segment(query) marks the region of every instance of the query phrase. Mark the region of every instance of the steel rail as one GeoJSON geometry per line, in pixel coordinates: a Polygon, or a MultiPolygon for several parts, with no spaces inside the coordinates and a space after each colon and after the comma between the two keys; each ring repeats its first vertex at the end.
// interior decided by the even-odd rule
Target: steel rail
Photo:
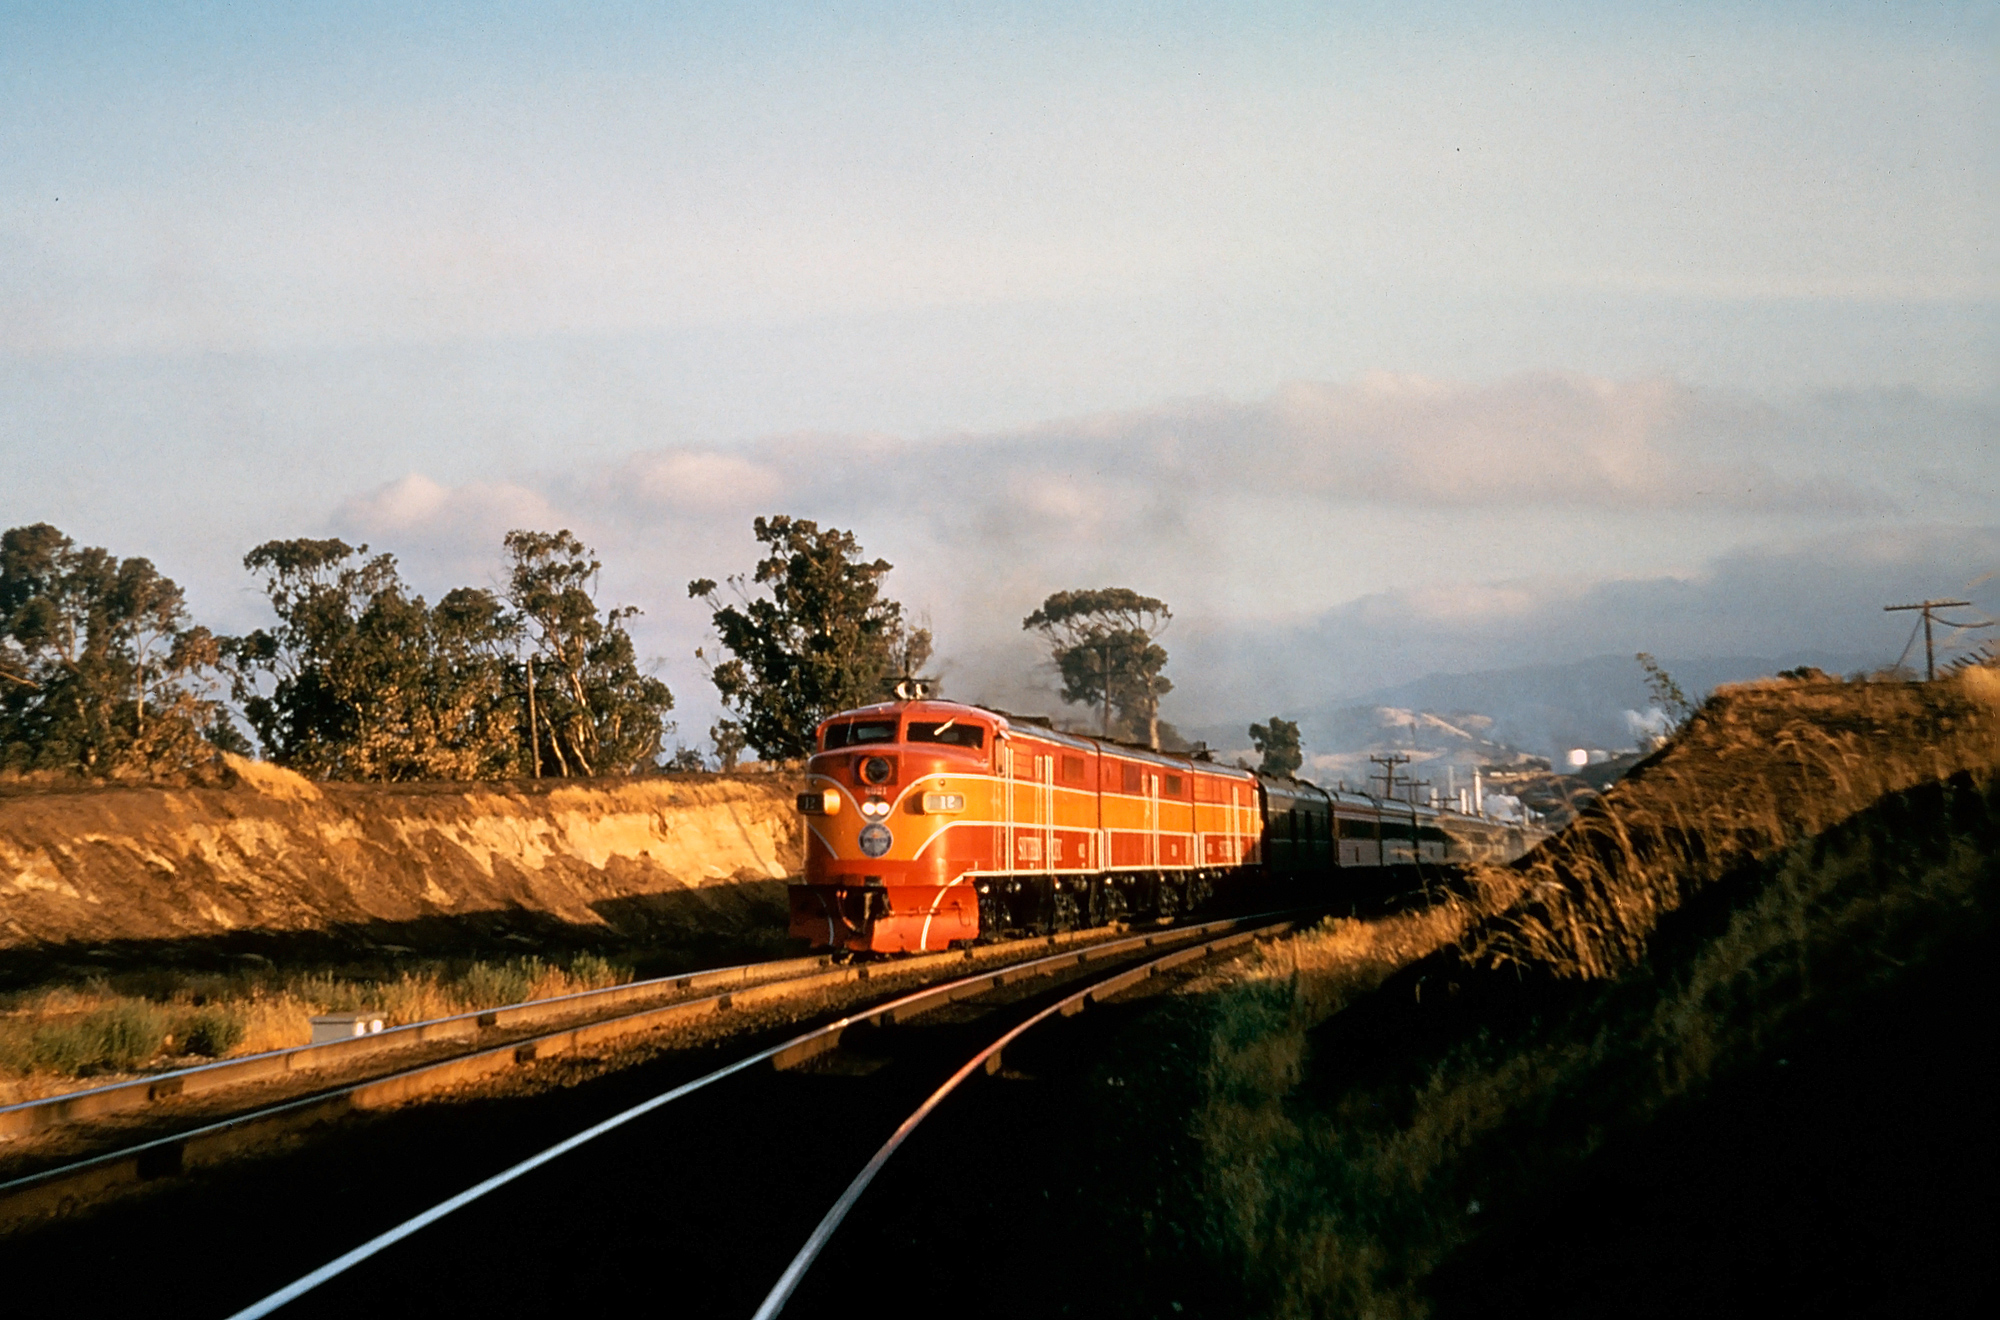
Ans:
{"type": "Polygon", "coordinates": [[[859,1013],[852,1014],[765,1049],[639,1103],[512,1166],[369,1239],[348,1252],[231,1315],[227,1320],[258,1320],[446,1216],[592,1140],[701,1089],[765,1062],[785,1069],[833,1048],[845,1030],[863,1024],[880,1025],[905,1020],[957,1000],[981,994],[1032,975],[1042,975],[1084,962],[1163,943],[1194,939],[1269,918],[1265,916],[1227,919],[1198,926],[1164,930],[1041,958],[920,990],[859,1013]]]}
{"type": "Polygon", "coordinates": [[[475,1036],[481,1031],[563,1017],[633,1000],[658,998],[680,991],[733,982],[751,984],[763,972],[769,979],[803,975],[831,964],[825,956],[736,965],[672,975],[408,1023],[366,1035],[289,1047],[191,1066],[0,1107],[0,1137],[39,1131],[98,1115],[131,1111],[173,1096],[198,1094],[237,1084],[342,1064],[357,1058],[435,1041],[475,1036]]]}
{"type": "MultiPolygon", "coordinates": [[[[814,986],[868,978],[868,964],[836,966],[828,956],[820,955],[687,972],[408,1023],[367,1035],[295,1046],[202,1064],[0,1107],[0,1138],[26,1134],[108,1114],[131,1112],[173,1097],[203,1094],[233,1086],[345,1065],[355,1060],[442,1041],[474,1039],[489,1031],[571,1017],[628,1002],[663,998],[676,992],[726,984],[760,987],[777,983],[794,984],[809,978],[814,986]]],[[[912,957],[894,965],[897,969],[917,969],[1007,954],[1046,940],[1050,947],[1104,935],[1103,926],[1020,941],[1008,941],[961,950],[912,957]]]]}
{"type": "Polygon", "coordinates": [[[1291,926],[1291,921],[1279,921],[1258,929],[1242,932],[1169,954],[1100,980],[1029,1017],[974,1056],[937,1089],[897,1128],[848,1186],[813,1231],[754,1314],[753,1320],[775,1320],[813,1263],[880,1170],[921,1123],[975,1071],[997,1072],[1005,1049],[1036,1026],[1056,1016],[1071,1016],[1165,970],[1291,926]]]}
{"type": "MultiPolygon", "coordinates": [[[[190,1155],[200,1156],[210,1144],[224,1153],[259,1127],[300,1121],[319,1108],[328,1117],[389,1105],[520,1065],[689,1020],[867,979],[870,967],[864,965],[793,977],[769,979],[714,996],[676,1001],[473,1050],[229,1116],[196,1127],[111,1150],[0,1183],[0,1226],[60,1209],[68,1200],[183,1171],[190,1155]]],[[[886,972],[920,971],[987,958],[1005,958],[1062,943],[1075,943],[1102,933],[1098,928],[909,959],[888,965],[886,972]]],[[[947,983],[947,988],[992,980],[996,985],[1021,974],[1020,968],[1078,956],[1058,954],[947,983]]],[[[795,1052],[779,1060],[787,1067],[831,1046],[804,1038],[786,1044],[795,1052]]],[[[912,1011],[900,1000],[875,1011],[878,1015],[912,1011]]],[[[1184,938],[1187,932],[1168,930],[1139,939],[1184,938]]]]}

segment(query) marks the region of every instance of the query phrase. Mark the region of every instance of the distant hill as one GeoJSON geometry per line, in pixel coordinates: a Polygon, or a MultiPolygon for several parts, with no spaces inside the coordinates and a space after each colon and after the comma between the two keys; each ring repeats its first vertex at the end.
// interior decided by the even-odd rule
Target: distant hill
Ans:
{"type": "MultiPolygon", "coordinates": [[[[1401,746],[1424,750],[1476,752],[1475,743],[1496,753],[1523,752],[1556,760],[1573,747],[1621,750],[1637,744],[1651,699],[1642,669],[1631,655],[1606,655],[1566,664],[1550,664],[1459,674],[1432,674],[1307,711],[1298,716],[1308,755],[1334,755],[1401,746]]],[[[1744,681],[1807,664],[1837,675],[1874,666],[1868,657],[1814,652],[1767,657],[1662,657],[1659,663],[1696,702],[1720,684],[1744,681]]]]}
{"type": "Polygon", "coordinates": [[[1422,781],[1435,787],[1447,800],[1456,802],[1456,788],[1471,788],[1476,767],[1521,766],[1531,755],[1492,736],[1493,718],[1483,714],[1462,711],[1449,716],[1401,706],[1359,705],[1337,709],[1301,726],[1308,761],[1304,774],[1323,783],[1362,787],[1381,773],[1382,767],[1368,758],[1392,753],[1408,759],[1396,769],[1399,781],[1422,781]]]}

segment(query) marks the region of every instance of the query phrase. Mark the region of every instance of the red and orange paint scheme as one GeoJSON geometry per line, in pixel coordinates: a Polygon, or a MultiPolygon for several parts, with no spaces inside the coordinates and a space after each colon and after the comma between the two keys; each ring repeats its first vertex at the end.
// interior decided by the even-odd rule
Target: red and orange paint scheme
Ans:
{"type": "Polygon", "coordinates": [[[818,947],[873,953],[934,951],[1011,929],[1042,930],[1102,922],[1126,913],[1166,915],[1198,901],[1225,873],[1258,866],[1262,821],[1256,778],[1246,771],[1072,735],[957,702],[921,700],[893,702],[842,713],[822,723],[799,803],[805,823],[805,877],[791,888],[791,932],[818,947]]]}

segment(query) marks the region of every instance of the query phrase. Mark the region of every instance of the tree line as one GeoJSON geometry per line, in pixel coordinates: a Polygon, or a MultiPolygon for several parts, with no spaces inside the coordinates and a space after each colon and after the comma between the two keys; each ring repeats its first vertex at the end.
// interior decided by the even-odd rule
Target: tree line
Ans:
{"type": "Polygon", "coordinates": [[[120,559],[101,547],[85,547],[46,523],[0,533],[0,767],[108,776],[160,774],[189,769],[222,751],[251,752],[250,730],[267,758],[315,778],[369,780],[467,779],[624,774],[659,762],[674,700],[666,685],[640,670],[625,623],[637,610],[600,607],[595,596],[601,562],[570,532],[513,531],[505,537],[505,589],[456,588],[432,604],[405,583],[394,557],[335,539],[270,540],[242,560],[270,603],[275,622],[241,636],[219,635],[191,621],[182,589],[143,558],[120,559]]]}
{"type": "MultiPolygon", "coordinates": [[[[186,770],[223,752],[252,752],[315,778],[388,781],[600,776],[704,768],[703,755],[683,746],[668,753],[673,693],[640,666],[626,624],[639,610],[599,603],[600,559],[570,531],[511,530],[503,539],[502,589],[456,587],[432,604],[403,579],[394,556],[333,539],[268,540],[242,560],[269,602],[274,622],[241,636],[219,635],[191,620],[182,589],[147,561],[81,545],[46,523],[0,533],[0,768],[143,776],[186,770]]],[[[708,730],[717,766],[728,770],[746,749],[771,762],[808,756],[816,725],[831,713],[887,698],[928,664],[934,639],[882,590],[890,563],[868,558],[853,533],[780,514],[752,524],[762,555],[747,574],[690,582],[689,595],[707,604],[718,650],[698,650],[727,713],[708,730]]],[[[1172,687],[1159,637],[1173,616],[1164,602],[1122,587],[1056,592],[1022,623],[1046,645],[1065,702],[1090,710],[1101,734],[1158,748],[1186,746],[1158,711],[1172,687]]],[[[1276,719],[1250,730],[1268,773],[1291,773],[1300,765],[1297,725],[1276,719]]]]}

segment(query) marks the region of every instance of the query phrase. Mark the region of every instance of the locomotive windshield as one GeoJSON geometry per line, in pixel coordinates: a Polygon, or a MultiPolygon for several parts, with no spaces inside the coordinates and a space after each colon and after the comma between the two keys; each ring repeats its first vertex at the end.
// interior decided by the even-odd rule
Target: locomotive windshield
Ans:
{"type": "Polygon", "coordinates": [[[895,720],[879,721],[862,720],[839,723],[827,726],[825,737],[824,749],[829,750],[852,745],[872,743],[895,742],[897,734],[897,724],[895,720]]]}
{"type": "Polygon", "coordinates": [[[980,725],[952,720],[941,722],[912,722],[908,729],[908,741],[942,743],[975,749],[984,748],[984,730],[980,725]]]}

